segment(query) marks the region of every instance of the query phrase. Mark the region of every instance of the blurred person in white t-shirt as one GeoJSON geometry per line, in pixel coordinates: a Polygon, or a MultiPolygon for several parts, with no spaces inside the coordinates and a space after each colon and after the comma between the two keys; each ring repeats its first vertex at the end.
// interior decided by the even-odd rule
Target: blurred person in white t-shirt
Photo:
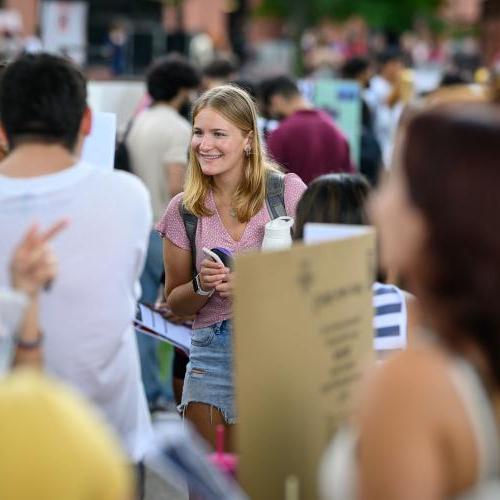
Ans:
{"type": "MultiPolygon", "coordinates": [[[[188,150],[191,138],[191,126],[182,114],[201,83],[201,74],[186,58],[174,53],[159,59],[152,64],[147,75],[147,89],[152,101],[151,105],[137,116],[134,120],[126,140],[132,171],[143,180],[151,195],[154,223],[159,220],[171,198],[182,191],[188,159],[188,150]]],[[[138,332],[137,337],[141,362],[142,377],[149,407],[152,412],[168,409],[168,401],[172,398],[171,389],[168,384],[161,380],[158,354],[159,342],[153,338],[138,332]]],[[[161,239],[156,231],[151,229],[145,268],[141,277],[142,294],[139,301],[150,304],[155,304],[163,287],[163,259],[161,239]]]]}
{"type": "Polygon", "coordinates": [[[48,227],[63,218],[72,222],[52,243],[58,260],[60,271],[49,292],[40,296],[39,324],[44,336],[43,356],[45,370],[74,388],[95,406],[118,436],[131,463],[141,463],[152,438],[152,428],[142,388],[137,348],[132,326],[139,290],[138,279],[142,270],[152,218],[148,193],[140,181],[132,175],[88,164],[79,159],[84,139],[91,129],[92,117],[86,102],[86,81],[80,70],[63,58],[43,53],[35,55],[25,55],[6,66],[0,84],[0,102],[2,126],[9,146],[9,154],[0,164],[0,225],[2,232],[0,243],[0,287],[9,284],[9,260],[15,248],[35,219],[43,227],[48,227]]]}

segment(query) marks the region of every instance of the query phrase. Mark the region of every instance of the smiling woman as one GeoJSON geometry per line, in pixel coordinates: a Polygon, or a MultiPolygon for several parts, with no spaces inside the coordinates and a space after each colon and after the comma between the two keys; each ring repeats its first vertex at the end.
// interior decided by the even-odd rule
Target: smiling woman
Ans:
{"type": "Polygon", "coordinates": [[[251,145],[252,131],[245,133],[218,113],[210,108],[200,110],[194,121],[192,148],[204,176],[212,176],[230,172],[235,175],[239,175],[239,167],[243,160],[241,151],[251,151],[251,145]]]}
{"type": "Polygon", "coordinates": [[[297,203],[306,186],[295,174],[281,175],[277,166],[268,161],[263,152],[257,128],[257,116],[254,103],[245,91],[237,87],[227,85],[214,88],[201,96],[193,108],[193,131],[185,191],[172,199],[157,228],[164,239],[164,255],[167,303],[174,313],[183,316],[196,314],[190,355],[180,409],[205,439],[214,445],[216,425],[224,424],[227,430],[228,448],[231,449],[231,430],[236,421],[232,369],[232,345],[231,300],[233,293],[233,274],[229,268],[209,258],[203,258],[203,248],[210,249],[217,247],[230,254],[261,247],[264,234],[264,225],[272,219],[265,204],[268,175],[281,176],[284,184],[283,203],[287,215],[294,216],[297,203]],[[192,249],[181,214],[185,210],[197,218],[195,245],[196,275],[192,276],[192,249]]]}
{"type": "Polygon", "coordinates": [[[214,175],[223,181],[217,194],[222,204],[230,203],[242,223],[247,222],[261,208],[264,201],[267,173],[280,168],[264,157],[257,127],[257,115],[254,103],[245,91],[235,86],[225,85],[214,89],[202,95],[193,108],[193,117],[194,121],[190,160],[188,169],[183,202],[187,209],[198,217],[209,215],[211,210],[203,203],[208,192],[214,185],[214,175]],[[227,186],[228,182],[237,188],[232,193],[230,189],[224,189],[223,185],[227,186]]]}

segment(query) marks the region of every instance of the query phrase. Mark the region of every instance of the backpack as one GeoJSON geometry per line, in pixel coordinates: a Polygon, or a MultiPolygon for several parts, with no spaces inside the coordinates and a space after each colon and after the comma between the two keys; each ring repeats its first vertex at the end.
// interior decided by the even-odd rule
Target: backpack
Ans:
{"type": "MultiPolygon", "coordinates": [[[[270,170],[267,175],[266,184],[266,204],[271,220],[287,215],[285,206],[284,193],[284,174],[280,172],[270,170]]],[[[196,248],[195,241],[198,219],[197,217],[186,209],[183,203],[179,203],[179,208],[180,212],[190,244],[191,252],[191,265],[193,278],[197,274],[196,267],[196,248]]]]}

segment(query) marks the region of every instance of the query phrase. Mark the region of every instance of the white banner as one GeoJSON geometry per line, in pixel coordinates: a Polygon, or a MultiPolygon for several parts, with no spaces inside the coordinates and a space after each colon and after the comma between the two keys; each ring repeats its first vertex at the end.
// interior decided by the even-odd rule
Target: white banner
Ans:
{"type": "Polygon", "coordinates": [[[87,36],[86,34],[88,7],[86,2],[50,1],[45,1],[41,3],[41,32],[44,50],[54,53],[67,56],[78,64],[83,65],[86,60],[86,54],[87,36]]]}

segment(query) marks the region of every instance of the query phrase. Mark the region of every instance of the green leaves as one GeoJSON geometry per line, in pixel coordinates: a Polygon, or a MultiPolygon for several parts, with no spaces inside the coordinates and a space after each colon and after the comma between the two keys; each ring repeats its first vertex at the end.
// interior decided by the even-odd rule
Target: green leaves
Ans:
{"type": "MultiPolygon", "coordinates": [[[[366,19],[369,25],[373,27],[389,29],[400,32],[410,28],[416,16],[430,17],[435,13],[444,0],[300,0],[308,4],[307,14],[309,23],[313,23],[325,17],[342,20],[354,15],[358,15],[366,19]]],[[[298,8],[289,0],[263,0],[255,12],[259,15],[274,17],[293,18],[293,9],[298,8]]]]}

